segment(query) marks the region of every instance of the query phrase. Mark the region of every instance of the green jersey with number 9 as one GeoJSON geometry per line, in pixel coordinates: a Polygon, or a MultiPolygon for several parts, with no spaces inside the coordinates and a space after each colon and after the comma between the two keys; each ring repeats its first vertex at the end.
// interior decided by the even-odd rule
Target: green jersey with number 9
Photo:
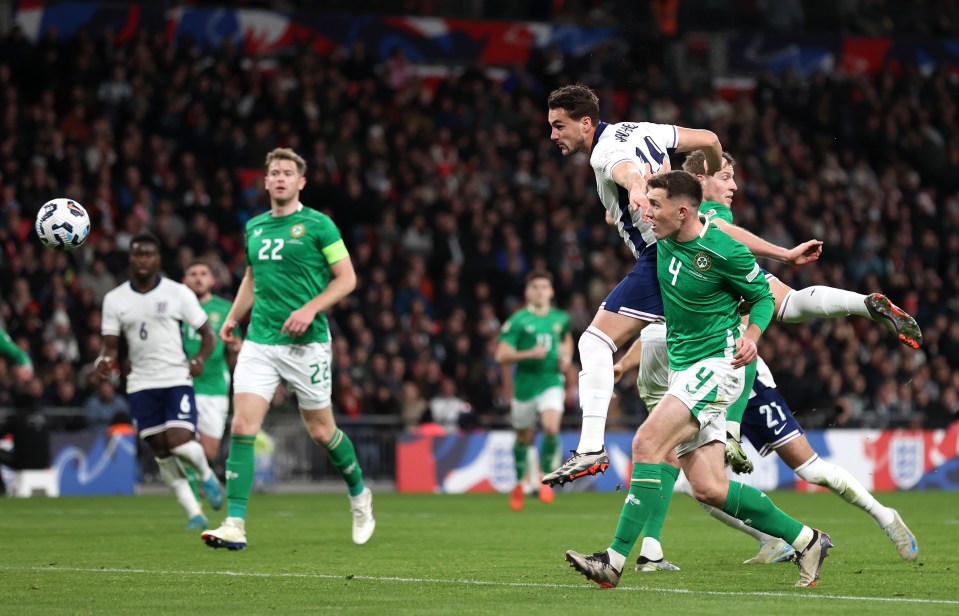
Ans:
{"type": "Polygon", "coordinates": [[[667,332],[667,352],[671,370],[682,370],[706,358],[731,357],[736,353],[735,341],[739,336],[740,315],[738,309],[740,297],[751,304],[750,320],[764,330],[772,319],[774,300],[768,284],[754,257],[746,247],[713,225],[706,224],[698,238],[682,243],[668,238],[657,241],[657,274],[663,298],[667,332]]]}
{"type": "Polygon", "coordinates": [[[246,261],[253,271],[255,297],[247,339],[262,344],[288,345],[330,341],[330,333],[326,315],[320,311],[302,336],[294,337],[280,331],[291,312],[300,308],[324,290],[331,280],[331,265],[349,255],[336,224],[327,215],[300,205],[297,211],[287,216],[277,217],[267,212],[249,220],[246,226],[246,261]]]}

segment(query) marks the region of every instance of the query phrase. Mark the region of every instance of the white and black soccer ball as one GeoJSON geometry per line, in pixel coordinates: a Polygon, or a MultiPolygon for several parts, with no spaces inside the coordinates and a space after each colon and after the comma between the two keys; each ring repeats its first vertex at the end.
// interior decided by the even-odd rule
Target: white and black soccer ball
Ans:
{"type": "Polygon", "coordinates": [[[90,219],[88,213],[77,201],[66,198],[56,198],[45,203],[40,209],[37,215],[35,226],[36,233],[43,244],[48,247],[64,251],[72,251],[79,247],[86,241],[91,229],[90,219]]]}

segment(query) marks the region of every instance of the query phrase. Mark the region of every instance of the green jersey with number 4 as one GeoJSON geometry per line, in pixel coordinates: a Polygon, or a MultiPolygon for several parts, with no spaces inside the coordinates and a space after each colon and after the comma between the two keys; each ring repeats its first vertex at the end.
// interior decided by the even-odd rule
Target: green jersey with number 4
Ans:
{"type": "Polygon", "coordinates": [[[292,312],[300,308],[324,290],[331,279],[331,265],[349,255],[337,227],[327,215],[300,205],[299,210],[287,216],[277,217],[267,212],[251,219],[246,226],[246,262],[253,270],[255,299],[247,339],[257,343],[281,345],[330,341],[330,333],[326,315],[320,311],[302,336],[294,337],[280,331],[292,312]]]}
{"type": "MultiPolygon", "coordinates": [[[[215,347],[205,363],[203,372],[193,379],[195,393],[203,395],[220,396],[227,396],[229,392],[230,374],[225,352],[225,345],[219,337],[219,332],[225,318],[231,307],[231,303],[225,299],[213,295],[201,306],[208,316],[208,323],[216,339],[215,347]]],[[[186,323],[182,324],[184,349],[190,358],[199,351],[202,340],[198,333],[186,323]]]]}
{"type": "Polygon", "coordinates": [[[772,318],[774,300],[768,284],[753,256],[746,247],[713,225],[705,225],[698,238],[685,242],[666,239],[657,241],[657,275],[662,292],[667,330],[667,351],[671,370],[682,370],[704,359],[714,357],[733,357],[736,351],[735,341],[739,336],[740,317],[738,307],[740,296],[752,305],[750,320],[764,330],[772,318]]]}
{"type": "Polygon", "coordinates": [[[565,378],[559,368],[559,357],[560,343],[570,332],[569,316],[561,310],[551,308],[544,315],[538,315],[527,308],[523,308],[512,315],[503,326],[500,333],[500,339],[519,351],[529,350],[538,344],[548,350],[545,358],[521,360],[515,363],[513,390],[513,398],[520,401],[530,400],[549,388],[565,386],[565,378]]]}

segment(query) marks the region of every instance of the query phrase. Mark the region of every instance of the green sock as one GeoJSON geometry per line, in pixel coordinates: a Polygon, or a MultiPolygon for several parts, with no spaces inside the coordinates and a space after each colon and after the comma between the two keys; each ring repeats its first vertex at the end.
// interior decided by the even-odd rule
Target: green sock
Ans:
{"type": "Polygon", "coordinates": [[[199,488],[199,482],[196,474],[193,468],[187,465],[182,465],[186,476],[189,482],[190,487],[193,493],[197,500],[201,499],[199,488]]]}
{"type": "Polygon", "coordinates": [[[253,487],[255,471],[254,450],[255,435],[246,435],[232,434],[230,451],[226,464],[226,470],[227,516],[245,519],[248,502],[253,487]]]}
{"type": "Polygon", "coordinates": [[[630,488],[619,521],[611,548],[624,556],[628,556],[660,496],[661,482],[661,464],[634,463],[630,488]]]}
{"type": "Polygon", "coordinates": [[[323,447],[327,450],[330,460],[347,484],[349,496],[357,496],[362,493],[365,487],[360,466],[352,443],[348,436],[338,428],[333,436],[323,447]]]}
{"type": "Polygon", "coordinates": [[[673,494],[673,489],[679,473],[679,469],[663,462],[660,466],[661,472],[661,490],[659,499],[654,501],[650,514],[643,528],[642,533],[645,537],[649,537],[660,541],[661,530],[671,502],[673,494]]]}
{"type": "Polygon", "coordinates": [[[758,362],[754,361],[745,367],[745,382],[742,395],[734,402],[727,407],[726,414],[726,420],[741,424],[744,413],[756,378],[758,362]]]}
{"type": "Polygon", "coordinates": [[[513,451],[517,482],[522,483],[526,473],[528,461],[528,444],[522,442],[518,440],[514,443],[513,451]]]}
{"type": "Polygon", "coordinates": [[[543,474],[547,474],[553,470],[553,461],[559,446],[559,434],[544,434],[542,438],[540,453],[541,470],[543,474]]]}
{"type": "Polygon", "coordinates": [[[734,481],[730,481],[729,490],[726,501],[722,508],[724,512],[742,521],[746,524],[769,535],[783,539],[790,544],[796,540],[803,528],[803,524],[792,518],[781,510],[762,492],[750,486],[734,481]]]}

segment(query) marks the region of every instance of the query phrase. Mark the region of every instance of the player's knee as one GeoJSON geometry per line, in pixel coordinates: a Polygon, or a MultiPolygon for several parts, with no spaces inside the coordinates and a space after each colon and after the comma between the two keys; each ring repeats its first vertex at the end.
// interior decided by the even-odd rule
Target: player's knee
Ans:
{"type": "Polygon", "coordinates": [[[238,435],[255,436],[259,431],[259,422],[250,419],[240,414],[235,414],[231,423],[231,433],[238,435]]]}
{"type": "Polygon", "coordinates": [[[808,482],[817,485],[841,490],[845,487],[839,479],[838,467],[817,457],[816,459],[797,470],[797,474],[803,479],[808,482]]]}
{"type": "Polygon", "coordinates": [[[698,501],[703,504],[719,508],[723,506],[725,502],[729,487],[718,482],[699,482],[692,486],[692,496],[698,501]]]}
{"type": "Polygon", "coordinates": [[[598,329],[592,326],[588,328],[587,333],[580,337],[578,344],[578,348],[584,369],[589,365],[593,365],[598,361],[611,364],[615,346],[612,341],[602,332],[598,329]]]}

